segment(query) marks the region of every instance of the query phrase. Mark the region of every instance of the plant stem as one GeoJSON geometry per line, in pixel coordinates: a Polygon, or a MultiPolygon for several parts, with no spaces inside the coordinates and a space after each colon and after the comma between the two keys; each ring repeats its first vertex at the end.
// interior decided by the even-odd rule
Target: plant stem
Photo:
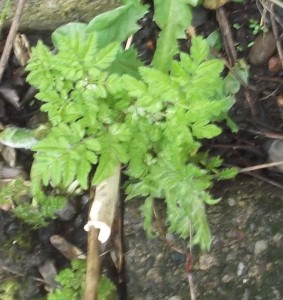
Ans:
{"type": "Polygon", "coordinates": [[[15,14],[12,23],[6,42],[1,58],[0,63],[0,83],[2,78],[2,77],[12,49],[13,42],[17,32],[22,11],[26,0],[19,0],[17,6],[15,14]]]}

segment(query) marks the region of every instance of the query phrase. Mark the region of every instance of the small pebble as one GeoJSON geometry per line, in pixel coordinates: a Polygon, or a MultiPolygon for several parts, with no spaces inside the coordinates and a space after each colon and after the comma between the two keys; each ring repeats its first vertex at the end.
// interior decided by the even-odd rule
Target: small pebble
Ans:
{"type": "Polygon", "coordinates": [[[273,241],[277,247],[281,247],[279,246],[282,245],[283,239],[283,235],[280,233],[278,233],[274,235],[273,240],[273,241]]]}
{"type": "Polygon", "coordinates": [[[146,275],[146,280],[150,280],[152,282],[156,284],[161,283],[162,283],[162,278],[160,274],[159,275],[159,270],[157,268],[153,268],[149,270],[146,275]]]}
{"type": "Polygon", "coordinates": [[[267,241],[263,240],[260,240],[255,243],[254,251],[254,255],[256,255],[256,256],[265,251],[268,247],[268,245],[267,241]]]}
{"type": "Polygon", "coordinates": [[[226,259],[227,262],[232,261],[234,261],[236,259],[236,255],[238,255],[233,251],[232,251],[228,253],[226,259]]]}
{"type": "MultiPolygon", "coordinates": [[[[270,145],[268,151],[268,158],[270,162],[275,162],[283,160],[283,151],[282,153],[283,147],[283,141],[281,140],[274,140],[270,145]]],[[[280,172],[283,172],[283,165],[280,165],[273,168],[280,172]]]]}
{"type": "Polygon", "coordinates": [[[206,9],[215,10],[221,7],[227,3],[231,1],[229,0],[204,0],[203,5],[206,9]]]}
{"type": "Polygon", "coordinates": [[[182,300],[182,297],[178,295],[175,295],[171,297],[166,300],[182,300]]]}
{"type": "Polygon", "coordinates": [[[239,262],[237,269],[237,276],[242,276],[244,274],[245,266],[243,262],[239,262]]]}
{"type": "Polygon", "coordinates": [[[235,206],[236,202],[234,198],[229,197],[228,200],[229,207],[230,206],[232,207],[235,206]]]}
{"type": "Polygon", "coordinates": [[[231,274],[225,274],[222,278],[221,280],[223,283],[227,283],[232,281],[234,278],[235,277],[231,274]]]}
{"type": "Polygon", "coordinates": [[[268,68],[270,72],[277,72],[281,70],[282,68],[282,66],[279,56],[273,56],[269,59],[268,64],[268,68]]]}
{"type": "Polygon", "coordinates": [[[248,58],[249,58],[250,63],[254,65],[260,65],[268,62],[269,58],[272,56],[275,51],[276,47],[276,43],[272,32],[266,32],[268,33],[263,33],[257,36],[257,37],[254,42],[255,42],[253,46],[251,47],[248,58]]]}
{"type": "Polygon", "coordinates": [[[249,289],[245,289],[243,296],[241,300],[248,300],[249,299],[249,295],[250,295],[249,289]]]}
{"type": "Polygon", "coordinates": [[[261,272],[261,271],[257,265],[255,265],[251,267],[248,274],[250,278],[251,277],[257,277],[261,272]]]}
{"type": "Polygon", "coordinates": [[[200,270],[207,270],[216,265],[217,265],[217,262],[215,257],[209,254],[205,253],[206,254],[202,254],[199,259],[199,266],[200,270]]]}
{"type": "Polygon", "coordinates": [[[186,256],[183,254],[177,252],[173,252],[170,256],[172,262],[176,264],[184,263],[186,260],[186,256]]]}
{"type": "Polygon", "coordinates": [[[55,211],[55,215],[61,220],[64,221],[68,221],[72,219],[75,215],[76,214],[76,210],[73,204],[69,202],[63,207],[64,208],[55,211]]]}
{"type": "Polygon", "coordinates": [[[175,242],[175,238],[174,234],[173,234],[169,232],[167,232],[166,235],[166,239],[169,243],[170,242],[174,243],[175,242]]]}

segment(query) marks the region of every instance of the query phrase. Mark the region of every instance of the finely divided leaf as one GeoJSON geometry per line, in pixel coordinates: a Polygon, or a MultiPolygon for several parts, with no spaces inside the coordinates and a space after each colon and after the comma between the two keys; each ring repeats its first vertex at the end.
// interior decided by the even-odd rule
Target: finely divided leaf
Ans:
{"type": "Polygon", "coordinates": [[[206,124],[206,122],[196,122],[192,127],[193,134],[199,139],[206,138],[212,138],[219,135],[221,132],[221,128],[213,124],[206,124]]]}
{"type": "Polygon", "coordinates": [[[111,176],[115,168],[119,162],[115,152],[111,151],[111,149],[105,149],[105,150],[101,155],[99,159],[99,163],[94,176],[92,182],[93,185],[97,185],[103,181],[104,180],[111,176]]]}
{"type": "Polygon", "coordinates": [[[154,200],[150,197],[149,197],[145,199],[144,203],[141,208],[143,217],[144,217],[144,228],[146,232],[148,237],[153,237],[152,228],[152,224],[153,210],[154,200]]]}
{"type": "Polygon", "coordinates": [[[142,65],[141,61],[136,57],[138,57],[137,52],[134,48],[131,47],[131,48],[125,51],[119,51],[116,58],[111,65],[107,70],[110,74],[116,73],[121,75],[126,74],[130,75],[136,78],[139,78],[138,68],[142,66],[142,65]]]}
{"type": "Polygon", "coordinates": [[[190,50],[191,56],[193,60],[196,64],[199,64],[206,59],[209,53],[209,46],[206,40],[198,36],[192,39],[192,44],[190,50]]]}
{"type": "Polygon", "coordinates": [[[191,22],[192,16],[189,6],[190,0],[157,0],[154,2],[155,6],[155,14],[154,19],[157,24],[161,30],[157,44],[157,46],[152,63],[154,67],[164,72],[168,72],[170,68],[173,56],[178,52],[178,46],[177,39],[181,38],[185,38],[185,31],[188,26],[191,22]]]}
{"type": "Polygon", "coordinates": [[[98,51],[93,62],[97,68],[104,69],[108,68],[115,59],[117,54],[120,47],[121,46],[117,43],[112,43],[106,46],[102,49],[98,51]]]}

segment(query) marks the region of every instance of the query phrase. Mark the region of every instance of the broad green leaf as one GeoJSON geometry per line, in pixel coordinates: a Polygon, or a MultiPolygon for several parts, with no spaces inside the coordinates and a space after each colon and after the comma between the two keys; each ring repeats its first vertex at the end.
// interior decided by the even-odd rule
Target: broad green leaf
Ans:
{"type": "Polygon", "coordinates": [[[237,75],[243,82],[247,84],[249,75],[248,68],[247,64],[242,60],[238,61],[233,68],[233,72],[230,71],[226,77],[224,79],[224,92],[227,94],[233,94],[237,93],[241,85],[241,81],[240,83],[239,80],[234,74],[238,74],[237,75]]]}
{"type": "Polygon", "coordinates": [[[0,134],[0,143],[7,146],[14,148],[17,148],[30,149],[38,143],[38,141],[35,137],[34,134],[34,130],[31,130],[26,128],[10,127],[6,127],[0,134]]]}
{"type": "Polygon", "coordinates": [[[53,32],[51,36],[52,42],[53,43],[55,47],[60,48],[61,44],[62,46],[62,41],[64,41],[64,37],[69,36],[73,36],[77,34],[86,36],[86,31],[87,25],[83,23],[77,22],[72,22],[58,28],[53,32]]]}
{"type": "Polygon", "coordinates": [[[132,0],[126,4],[113,10],[103,13],[95,17],[87,26],[87,32],[95,32],[98,42],[99,48],[101,48],[112,42],[122,42],[139,29],[137,22],[147,11],[148,7],[147,5],[141,5],[139,0],[132,0]]]}
{"type": "Polygon", "coordinates": [[[189,0],[189,4],[195,7],[201,5],[203,1],[204,0],[189,0]]]}
{"type": "Polygon", "coordinates": [[[169,72],[173,58],[173,57],[178,51],[178,46],[177,39],[185,38],[185,34],[186,28],[190,25],[192,18],[191,11],[189,7],[190,0],[157,0],[154,2],[155,8],[154,20],[161,29],[157,43],[156,50],[153,59],[152,64],[155,68],[164,72],[169,72]]]}
{"type": "Polygon", "coordinates": [[[219,51],[221,49],[222,45],[221,36],[219,30],[215,30],[211,33],[210,33],[206,39],[206,40],[210,47],[214,48],[219,51]]]}

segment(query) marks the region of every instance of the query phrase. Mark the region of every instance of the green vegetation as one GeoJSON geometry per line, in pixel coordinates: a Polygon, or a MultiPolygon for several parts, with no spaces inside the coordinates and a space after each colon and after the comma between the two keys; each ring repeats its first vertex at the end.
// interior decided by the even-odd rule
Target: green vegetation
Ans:
{"type": "Polygon", "coordinates": [[[16,280],[3,280],[0,284],[0,296],[2,300],[14,300],[18,291],[20,287],[16,280]]]}
{"type": "Polygon", "coordinates": [[[3,24],[5,20],[5,18],[6,18],[11,6],[11,1],[9,0],[3,0],[5,1],[0,1],[2,2],[0,6],[0,36],[0,38],[2,34],[2,30],[3,24]]]}
{"type": "Polygon", "coordinates": [[[267,32],[267,30],[265,26],[260,24],[257,20],[252,19],[250,20],[249,21],[249,27],[252,31],[253,35],[257,35],[262,32],[267,32]]]}
{"type": "MultiPolygon", "coordinates": [[[[47,299],[49,300],[78,299],[82,299],[84,288],[85,277],[86,269],[86,260],[73,260],[70,267],[62,270],[56,277],[56,281],[61,287],[50,293],[48,295],[47,299]]],[[[102,276],[100,283],[98,299],[109,299],[107,298],[115,289],[115,288],[111,281],[105,276],[102,276]]]]}
{"type": "Polygon", "coordinates": [[[40,90],[36,97],[43,102],[42,110],[48,113],[51,128],[47,135],[32,148],[36,151],[31,172],[33,200],[32,206],[40,210],[42,205],[48,200],[45,192],[49,187],[66,189],[75,183],[85,190],[98,184],[110,175],[118,162],[124,164],[129,178],[127,189],[128,199],[142,196],[146,199],[143,208],[147,233],[151,232],[151,209],[154,198],[164,198],[167,204],[167,218],[170,231],[175,232],[185,239],[189,236],[189,225],[192,221],[194,232],[193,241],[203,249],[209,249],[211,237],[205,213],[205,204],[213,204],[219,201],[211,198],[207,190],[212,186],[214,180],[230,178],[235,175],[235,169],[221,169],[222,160],[218,157],[210,157],[208,152],[201,151],[202,140],[214,138],[221,133],[220,121],[225,120],[231,123],[226,113],[233,104],[233,96],[228,86],[221,76],[224,66],[219,59],[211,58],[208,43],[200,37],[193,38],[190,54],[179,52],[177,38],[185,38],[185,30],[191,19],[191,13],[188,5],[189,1],[155,1],[155,20],[161,29],[157,43],[157,47],[151,66],[146,67],[138,60],[136,50],[132,47],[125,51],[120,44],[138,28],[136,22],[148,10],[137,1],[124,1],[125,5],[117,9],[94,18],[89,24],[71,23],[56,30],[51,37],[58,52],[54,55],[41,41],[32,51],[32,55],[27,68],[29,72],[28,81],[40,90]],[[178,53],[180,60],[172,59],[178,53]],[[96,166],[94,177],[91,169],[96,166]]]}

